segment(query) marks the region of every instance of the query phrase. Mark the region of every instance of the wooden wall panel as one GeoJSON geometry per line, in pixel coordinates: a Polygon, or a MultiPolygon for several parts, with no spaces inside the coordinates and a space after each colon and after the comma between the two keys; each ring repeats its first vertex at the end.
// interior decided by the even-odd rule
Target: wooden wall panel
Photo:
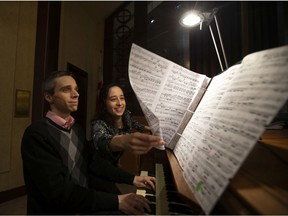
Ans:
{"type": "Polygon", "coordinates": [[[0,2],[0,15],[1,13],[0,26],[1,31],[0,34],[0,39],[1,43],[0,50],[0,63],[1,67],[0,80],[0,96],[1,100],[0,113],[0,122],[1,126],[0,135],[0,173],[8,172],[10,169],[11,143],[11,138],[13,110],[13,100],[14,96],[13,85],[10,84],[14,82],[15,65],[16,59],[17,36],[18,34],[19,7],[19,3],[15,2],[8,4],[5,2],[0,2]]]}

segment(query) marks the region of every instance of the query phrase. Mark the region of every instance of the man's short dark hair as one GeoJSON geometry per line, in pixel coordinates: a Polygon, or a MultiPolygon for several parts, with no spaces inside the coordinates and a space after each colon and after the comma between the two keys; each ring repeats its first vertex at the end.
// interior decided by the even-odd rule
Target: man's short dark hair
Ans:
{"type": "Polygon", "coordinates": [[[55,83],[55,79],[64,76],[70,76],[74,78],[74,76],[72,72],[70,71],[66,71],[62,70],[60,71],[54,71],[48,74],[47,75],[44,81],[43,88],[43,92],[46,92],[52,95],[54,94],[55,83]]]}

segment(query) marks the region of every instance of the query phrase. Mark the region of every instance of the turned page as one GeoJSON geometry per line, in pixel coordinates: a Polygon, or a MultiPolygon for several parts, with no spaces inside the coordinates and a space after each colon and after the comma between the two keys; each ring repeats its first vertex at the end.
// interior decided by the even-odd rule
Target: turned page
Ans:
{"type": "Polygon", "coordinates": [[[240,65],[235,65],[223,73],[213,78],[206,92],[192,117],[183,132],[182,135],[174,149],[174,153],[182,167],[185,179],[190,187],[199,203],[207,214],[211,211],[220,196],[228,184],[230,179],[234,176],[264,131],[266,126],[271,122],[288,99],[288,46],[284,46],[251,54],[245,57],[240,65]]]}
{"type": "Polygon", "coordinates": [[[167,146],[170,142],[176,131],[187,109],[192,106],[190,105],[193,98],[196,95],[202,92],[200,89],[205,88],[210,79],[204,75],[198,74],[140,47],[134,43],[131,48],[129,63],[129,77],[131,85],[136,95],[148,123],[152,130],[153,134],[160,134],[164,140],[167,146]]]}

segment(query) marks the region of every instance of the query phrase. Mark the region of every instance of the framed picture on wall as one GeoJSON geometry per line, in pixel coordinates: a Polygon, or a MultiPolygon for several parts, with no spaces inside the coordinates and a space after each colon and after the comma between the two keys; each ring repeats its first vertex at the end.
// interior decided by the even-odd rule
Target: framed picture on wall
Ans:
{"type": "Polygon", "coordinates": [[[27,90],[22,90],[16,89],[15,100],[15,117],[29,117],[30,113],[30,102],[31,92],[27,90]]]}

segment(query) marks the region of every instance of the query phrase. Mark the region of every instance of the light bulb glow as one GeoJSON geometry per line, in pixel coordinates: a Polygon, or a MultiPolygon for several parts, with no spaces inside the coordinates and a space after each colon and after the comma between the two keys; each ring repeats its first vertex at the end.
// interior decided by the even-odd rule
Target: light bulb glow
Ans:
{"type": "Polygon", "coordinates": [[[203,17],[198,14],[198,13],[193,12],[189,12],[185,14],[184,14],[181,19],[180,21],[181,25],[188,27],[196,26],[196,25],[200,24],[203,18],[203,17]]]}

